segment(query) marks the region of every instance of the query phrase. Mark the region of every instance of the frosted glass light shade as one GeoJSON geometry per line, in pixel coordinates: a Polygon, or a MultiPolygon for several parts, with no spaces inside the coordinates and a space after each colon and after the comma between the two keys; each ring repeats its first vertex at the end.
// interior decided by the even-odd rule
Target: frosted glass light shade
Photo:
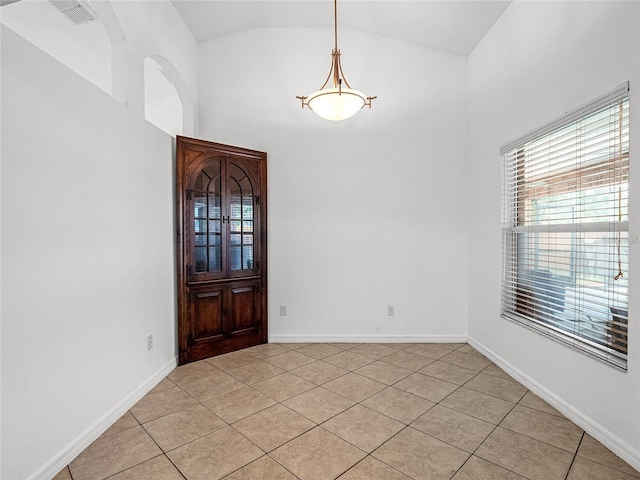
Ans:
{"type": "Polygon", "coordinates": [[[349,118],[357,113],[367,102],[367,98],[362,92],[347,88],[327,88],[315,92],[309,96],[306,102],[309,108],[321,117],[328,120],[337,121],[343,120],[349,118]]]}

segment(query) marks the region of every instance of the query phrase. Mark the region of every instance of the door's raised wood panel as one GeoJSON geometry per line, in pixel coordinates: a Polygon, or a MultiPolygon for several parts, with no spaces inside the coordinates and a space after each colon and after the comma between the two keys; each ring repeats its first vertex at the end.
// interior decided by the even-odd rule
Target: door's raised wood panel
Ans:
{"type": "Polygon", "coordinates": [[[222,288],[211,291],[195,292],[191,294],[192,307],[193,311],[191,312],[194,323],[193,329],[195,342],[210,341],[222,338],[223,334],[224,306],[224,290],[222,288]]]}
{"type": "Polygon", "coordinates": [[[230,288],[231,302],[230,329],[233,335],[245,334],[254,332],[259,326],[259,318],[261,317],[260,306],[260,282],[253,282],[230,288]]]}

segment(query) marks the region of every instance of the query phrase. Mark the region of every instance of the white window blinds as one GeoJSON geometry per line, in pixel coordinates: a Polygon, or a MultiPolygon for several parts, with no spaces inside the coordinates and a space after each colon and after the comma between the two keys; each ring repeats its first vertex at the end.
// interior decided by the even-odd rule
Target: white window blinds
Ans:
{"type": "Polygon", "coordinates": [[[502,315],[626,370],[628,307],[628,268],[629,260],[628,217],[629,125],[628,84],[624,84],[609,94],[502,148],[503,164],[503,243],[504,263],[502,291],[502,315]]]}

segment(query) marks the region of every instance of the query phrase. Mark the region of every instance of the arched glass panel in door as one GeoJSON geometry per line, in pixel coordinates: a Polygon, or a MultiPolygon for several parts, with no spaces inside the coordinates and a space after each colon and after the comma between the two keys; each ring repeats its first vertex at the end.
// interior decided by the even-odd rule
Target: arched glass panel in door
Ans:
{"type": "Polygon", "coordinates": [[[222,232],[221,228],[222,220],[221,203],[222,195],[221,162],[215,161],[207,164],[197,175],[192,193],[193,197],[194,219],[193,231],[195,242],[194,251],[195,273],[218,272],[222,271],[222,232]]]}
{"type": "Polygon", "coordinates": [[[254,190],[250,180],[245,171],[235,164],[231,162],[230,169],[230,263],[231,270],[254,270],[254,228],[255,224],[254,211],[254,190]]]}

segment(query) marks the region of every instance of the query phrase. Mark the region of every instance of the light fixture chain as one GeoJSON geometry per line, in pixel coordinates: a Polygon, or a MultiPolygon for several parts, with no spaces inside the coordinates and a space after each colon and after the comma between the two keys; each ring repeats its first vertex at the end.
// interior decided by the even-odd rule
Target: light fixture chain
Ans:
{"type": "Polygon", "coordinates": [[[335,46],[334,48],[337,53],[338,50],[338,43],[337,22],[337,0],[334,0],[334,42],[335,46]]]}

